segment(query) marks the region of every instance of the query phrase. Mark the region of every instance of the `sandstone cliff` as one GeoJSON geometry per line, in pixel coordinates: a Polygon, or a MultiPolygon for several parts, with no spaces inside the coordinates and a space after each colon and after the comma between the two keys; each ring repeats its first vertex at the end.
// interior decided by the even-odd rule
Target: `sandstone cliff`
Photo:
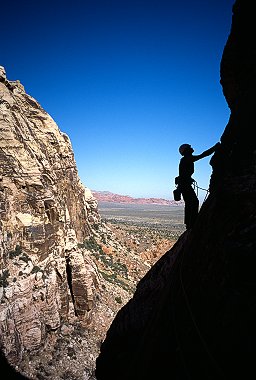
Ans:
{"type": "Polygon", "coordinates": [[[35,99],[28,95],[19,81],[8,81],[4,68],[0,66],[0,278],[0,344],[8,362],[30,378],[51,378],[51,380],[71,377],[82,378],[93,376],[99,345],[116,312],[130,297],[135,284],[133,278],[129,278],[126,265],[117,258],[115,252],[128,254],[108,228],[101,220],[96,200],[89,189],[82,184],[79,178],[71,144],[68,136],[60,131],[53,119],[45,112],[35,99]]]}
{"type": "Polygon", "coordinates": [[[221,147],[211,160],[213,171],[210,186],[210,194],[201,209],[196,225],[182,235],[173,248],[162,257],[138,284],[134,297],[119,311],[108,332],[97,361],[96,376],[98,380],[128,380],[165,379],[215,379],[252,378],[256,377],[255,358],[256,282],[255,278],[256,226],[256,150],[254,132],[256,101],[255,95],[256,73],[255,15],[252,1],[237,0],[234,5],[231,31],[224,49],[221,65],[221,82],[225,96],[231,111],[230,119],[221,138],[221,147]]]}
{"type": "Polygon", "coordinates": [[[13,363],[17,363],[22,357],[23,349],[32,350],[41,347],[46,338],[47,331],[56,330],[72,313],[86,322],[90,317],[90,311],[95,303],[96,291],[99,286],[99,276],[96,268],[88,253],[79,249],[79,245],[91,234],[94,225],[100,222],[96,201],[89,189],[84,187],[79,179],[70,140],[66,134],[61,132],[53,120],[32,97],[26,94],[22,85],[17,81],[8,81],[3,67],[0,67],[0,210],[1,214],[0,227],[0,319],[1,341],[8,359],[13,363]]]}
{"type": "Polygon", "coordinates": [[[153,263],[173,244],[172,240],[160,238],[158,242],[154,241],[154,249],[138,248],[139,241],[133,235],[129,229],[122,231],[119,226],[113,226],[102,221],[99,214],[97,201],[90,190],[81,183],[78,175],[72,147],[68,136],[60,131],[55,122],[36,100],[27,94],[19,81],[8,81],[4,68],[0,67],[0,302],[0,359],[1,371],[5,370],[7,379],[23,378],[22,374],[31,379],[49,379],[53,380],[72,379],[94,379],[95,363],[101,343],[116,313],[131,297],[138,281],[148,270],[153,263]]]}

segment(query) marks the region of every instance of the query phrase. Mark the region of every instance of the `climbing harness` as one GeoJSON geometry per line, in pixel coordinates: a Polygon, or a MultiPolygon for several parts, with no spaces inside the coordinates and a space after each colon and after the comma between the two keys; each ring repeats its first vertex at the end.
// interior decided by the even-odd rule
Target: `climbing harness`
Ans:
{"type": "MultiPolygon", "coordinates": [[[[182,193],[179,186],[179,177],[175,177],[175,183],[176,187],[173,191],[173,196],[175,201],[180,201],[182,193]]],[[[198,198],[199,189],[207,192],[206,193],[204,200],[203,201],[204,203],[207,198],[209,193],[209,189],[205,189],[200,187],[197,182],[193,178],[191,183],[194,189],[197,196],[198,198]]]]}

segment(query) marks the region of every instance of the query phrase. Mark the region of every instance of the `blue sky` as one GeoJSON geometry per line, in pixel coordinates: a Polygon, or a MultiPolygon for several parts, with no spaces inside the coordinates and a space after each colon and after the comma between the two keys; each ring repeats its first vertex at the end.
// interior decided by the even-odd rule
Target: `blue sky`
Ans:
{"type": "MultiPolygon", "coordinates": [[[[231,26],[233,0],[168,0],[102,0],[42,1],[26,0],[21,1],[9,1],[1,5],[1,40],[0,65],[5,67],[8,79],[13,80],[19,79],[26,89],[54,119],[61,130],[67,133],[71,140],[80,177],[83,183],[93,190],[108,190],[116,193],[138,197],[160,197],[171,199],[180,158],[178,147],[183,143],[191,143],[197,155],[220,140],[230,114],[222,92],[219,69],[221,57],[231,26]]],[[[201,188],[208,188],[211,171],[208,157],[196,163],[194,177],[201,188]]],[[[200,191],[200,198],[206,194],[200,191]]]]}

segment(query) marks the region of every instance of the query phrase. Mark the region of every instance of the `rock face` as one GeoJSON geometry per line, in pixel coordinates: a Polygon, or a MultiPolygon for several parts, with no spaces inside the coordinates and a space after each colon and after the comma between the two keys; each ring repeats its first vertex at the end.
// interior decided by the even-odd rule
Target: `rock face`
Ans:
{"type": "MultiPolygon", "coordinates": [[[[137,245],[131,247],[127,245],[127,239],[120,239],[112,228],[101,220],[98,210],[98,203],[91,191],[82,184],[79,178],[70,141],[67,135],[61,132],[55,122],[42,108],[35,99],[28,95],[19,81],[8,81],[4,68],[0,66],[0,331],[0,364],[8,379],[22,379],[24,374],[28,379],[41,379],[48,378],[52,380],[73,379],[94,380],[95,362],[99,352],[99,348],[112,321],[117,312],[131,297],[138,281],[148,270],[157,257],[158,252],[150,252],[146,258],[136,249],[137,245]]],[[[169,248],[174,242],[166,242],[169,248]]],[[[125,237],[130,232],[124,231],[125,237]]]]}
{"type": "Polygon", "coordinates": [[[94,307],[99,283],[99,275],[96,267],[88,252],[79,247],[92,232],[94,227],[100,222],[96,200],[88,188],[84,187],[79,178],[69,137],[60,131],[53,119],[42,109],[38,102],[26,93],[23,86],[17,81],[7,81],[4,67],[0,67],[0,228],[0,318],[1,344],[8,359],[12,364],[17,364],[22,359],[23,351],[37,349],[45,343],[48,332],[58,329],[73,314],[86,324],[90,319],[90,311],[94,307]]]}
{"type": "Polygon", "coordinates": [[[210,194],[201,209],[196,225],[182,235],[172,249],[157,262],[139,283],[134,296],[118,313],[111,326],[101,347],[101,352],[97,360],[96,375],[98,380],[136,379],[140,380],[169,378],[174,379],[211,379],[254,378],[256,374],[255,366],[256,312],[256,255],[256,150],[253,124],[255,120],[256,99],[255,95],[256,73],[255,15],[253,11],[253,2],[237,0],[234,5],[231,31],[224,49],[221,64],[221,82],[225,96],[231,111],[230,119],[221,138],[221,147],[213,156],[211,162],[213,169],[210,186],[210,194]]]}

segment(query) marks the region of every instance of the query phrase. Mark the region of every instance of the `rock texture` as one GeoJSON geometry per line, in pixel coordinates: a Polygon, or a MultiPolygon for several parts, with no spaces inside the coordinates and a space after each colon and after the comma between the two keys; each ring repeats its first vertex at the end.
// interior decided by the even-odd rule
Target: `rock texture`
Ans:
{"type": "Polygon", "coordinates": [[[82,320],[87,320],[95,301],[96,290],[99,286],[99,277],[95,265],[88,255],[78,247],[91,233],[93,225],[100,222],[96,201],[89,189],[85,188],[79,179],[70,140],[67,135],[61,132],[53,120],[32,97],[25,93],[23,86],[17,81],[8,81],[3,67],[0,67],[0,209],[1,213],[0,228],[0,318],[1,340],[10,361],[16,363],[21,357],[24,349],[32,350],[41,346],[45,339],[48,330],[54,330],[60,327],[61,320],[67,320],[71,308],[82,320]]]}
{"type": "Polygon", "coordinates": [[[97,360],[96,374],[97,380],[124,380],[128,379],[141,380],[169,378],[174,379],[213,379],[252,378],[256,376],[255,364],[256,314],[256,282],[255,277],[256,255],[256,149],[253,124],[255,120],[256,99],[255,95],[256,73],[255,14],[253,10],[253,1],[237,0],[234,5],[231,31],[224,49],[221,64],[221,84],[231,112],[229,121],[221,138],[221,147],[213,156],[211,162],[213,169],[210,186],[210,194],[201,209],[195,226],[181,236],[173,248],[158,261],[138,284],[134,297],[119,311],[111,326],[101,347],[101,352],[97,360]]]}
{"type": "MultiPolygon", "coordinates": [[[[117,305],[107,306],[105,292],[114,297],[116,291],[109,288],[96,266],[95,251],[100,248],[95,241],[108,232],[108,228],[101,223],[97,202],[90,190],[81,183],[78,174],[71,144],[68,136],[60,131],[53,119],[45,112],[35,99],[28,95],[19,81],[8,81],[4,68],[0,66],[0,257],[0,344],[8,362],[33,378],[36,372],[47,377],[47,371],[52,380],[60,378],[69,358],[76,358],[79,364],[75,366],[81,379],[86,372],[92,374],[99,343],[113,317],[117,305]],[[93,237],[96,247],[85,247],[84,242],[93,237]],[[103,323],[95,334],[95,321],[103,323]],[[53,358],[60,367],[54,369],[53,358]],[[70,350],[78,351],[71,356],[70,350]],[[51,373],[44,368],[53,368],[51,373]],[[37,368],[33,367],[33,362],[37,362],[37,368]]],[[[125,301],[128,293],[118,288],[117,293],[125,301]]],[[[105,242],[112,239],[111,235],[105,242]]]]}
{"type": "MultiPolygon", "coordinates": [[[[101,343],[117,311],[131,298],[139,278],[143,276],[157,259],[156,249],[145,256],[137,249],[139,242],[130,246],[127,241],[135,238],[128,231],[124,231],[124,239],[117,235],[112,227],[101,220],[98,210],[98,203],[90,190],[81,183],[78,174],[71,144],[67,135],[62,133],[52,118],[42,108],[35,99],[28,95],[19,81],[8,81],[4,68],[0,66],[0,332],[0,358],[1,370],[5,370],[7,380],[19,378],[59,380],[65,379],[94,380],[95,363],[101,343]]],[[[163,242],[170,247],[174,243],[170,240],[163,242]]],[[[163,248],[159,255],[163,254],[163,248]]]]}

